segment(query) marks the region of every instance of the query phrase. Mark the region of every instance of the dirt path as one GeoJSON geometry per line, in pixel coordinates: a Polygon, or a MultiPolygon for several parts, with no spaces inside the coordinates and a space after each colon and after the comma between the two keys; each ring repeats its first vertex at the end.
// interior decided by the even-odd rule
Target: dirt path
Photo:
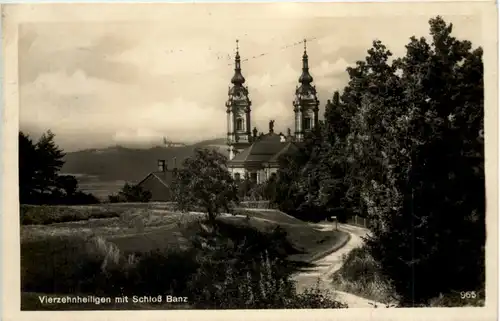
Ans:
{"type": "MultiPolygon", "coordinates": [[[[342,267],[342,259],[344,255],[348,253],[353,249],[361,246],[363,241],[361,237],[367,234],[367,230],[362,228],[349,225],[339,224],[339,229],[348,233],[352,236],[349,241],[345,246],[321,259],[314,262],[315,266],[305,269],[294,276],[294,278],[297,282],[297,290],[301,292],[308,288],[314,287],[319,283],[320,289],[331,290],[332,286],[332,275],[342,267]]],[[[369,300],[352,294],[339,291],[335,291],[334,294],[336,299],[347,304],[351,308],[373,308],[375,304],[378,307],[385,307],[384,304],[369,300]]],[[[332,224],[323,224],[318,226],[325,230],[333,229],[336,227],[332,224]]]]}

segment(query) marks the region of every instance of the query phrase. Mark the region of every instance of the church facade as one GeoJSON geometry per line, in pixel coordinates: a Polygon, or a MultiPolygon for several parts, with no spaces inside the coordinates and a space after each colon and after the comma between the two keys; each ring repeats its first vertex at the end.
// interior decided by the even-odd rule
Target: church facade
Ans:
{"type": "Polygon", "coordinates": [[[227,122],[227,141],[229,156],[228,168],[236,180],[248,178],[257,183],[261,183],[272,177],[278,171],[280,157],[296,153],[304,139],[304,135],[315,128],[318,124],[319,102],[316,89],[313,84],[313,78],[309,71],[306,41],[304,39],[304,52],[302,58],[302,72],[299,78],[291,108],[294,113],[294,132],[289,128],[286,134],[274,132],[274,120],[270,120],[267,134],[260,133],[255,126],[252,130],[251,115],[251,109],[252,103],[249,97],[248,87],[244,86],[245,80],[241,68],[241,60],[237,41],[234,75],[231,80],[231,85],[228,91],[228,98],[226,102],[227,122]]]}

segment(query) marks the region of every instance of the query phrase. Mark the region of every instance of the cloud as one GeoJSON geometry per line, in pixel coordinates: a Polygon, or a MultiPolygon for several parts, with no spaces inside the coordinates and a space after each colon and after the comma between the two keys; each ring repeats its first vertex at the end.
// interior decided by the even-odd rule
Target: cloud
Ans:
{"type": "Polygon", "coordinates": [[[119,128],[117,128],[114,137],[122,141],[136,141],[149,140],[153,138],[160,139],[165,135],[170,139],[182,141],[193,141],[201,139],[204,137],[220,137],[225,134],[226,122],[226,115],[224,109],[203,105],[193,101],[189,101],[180,97],[171,101],[163,103],[157,103],[147,106],[140,107],[136,110],[130,109],[122,115],[119,128]]]}
{"type": "MultiPolygon", "coordinates": [[[[135,65],[111,61],[110,57],[127,49],[134,45],[135,40],[131,38],[129,33],[125,37],[122,32],[112,35],[97,31],[100,24],[86,24],[82,29],[81,24],[71,23],[65,23],[58,28],[45,24],[39,24],[36,28],[31,24],[21,26],[19,41],[19,80],[21,84],[29,83],[35,80],[39,74],[63,71],[69,73],[73,73],[79,70],[84,70],[86,74],[92,77],[109,80],[114,82],[125,83],[133,82],[139,79],[140,69],[135,65]]],[[[113,25],[101,25],[103,30],[113,29],[113,25]]]]}
{"type": "Polygon", "coordinates": [[[340,58],[333,63],[327,60],[323,60],[320,64],[310,69],[313,76],[318,78],[327,77],[334,75],[338,75],[338,74],[346,72],[346,68],[350,65],[344,58],[340,58]]]}
{"type": "Polygon", "coordinates": [[[270,91],[275,91],[283,86],[287,85],[292,88],[294,88],[294,83],[298,83],[298,79],[300,76],[300,71],[293,69],[290,64],[284,64],[284,66],[275,70],[266,72],[261,74],[255,74],[247,78],[247,83],[249,88],[265,92],[270,91]]]}
{"type": "Polygon", "coordinates": [[[111,61],[142,66],[149,74],[156,75],[172,75],[179,76],[207,72],[217,67],[227,66],[231,61],[227,56],[220,53],[213,53],[204,48],[194,48],[172,49],[161,46],[146,46],[142,47],[137,47],[123,52],[114,57],[110,58],[111,61]],[[216,64],[214,57],[219,58],[219,56],[222,63],[216,64]]]}
{"type": "Polygon", "coordinates": [[[269,120],[276,120],[275,127],[275,132],[281,132],[286,133],[286,129],[289,128],[293,129],[293,124],[294,114],[292,105],[287,105],[280,101],[273,100],[265,102],[254,107],[252,114],[252,127],[256,127],[261,132],[268,133],[269,120]]]}
{"type": "MultiPolygon", "coordinates": [[[[174,6],[161,14],[161,20],[131,20],[112,22],[112,18],[104,21],[34,23],[20,25],[18,46],[20,95],[20,124],[22,129],[34,128],[38,131],[52,129],[58,136],[58,143],[66,149],[108,145],[116,143],[156,141],[156,137],[166,136],[173,140],[191,141],[225,136],[226,128],[225,102],[233,71],[235,39],[240,39],[243,74],[246,78],[252,102],[252,123],[266,133],[269,119],[276,119],[276,131],[284,131],[293,125],[293,98],[301,69],[302,45],[293,45],[305,38],[316,38],[307,45],[312,76],[317,87],[321,109],[334,91],[343,88],[347,80],[346,67],[365,57],[373,39],[377,37],[386,42],[389,49],[399,55],[411,35],[428,35],[427,17],[411,15],[389,18],[357,17],[320,18],[305,14],[303,18],[289,18],[285,12],[303,9],[301,5],[286,6],[278,17],[273,13],[248,14],[247,10],[262,10],[250,5],[243,10],[220,4],[189,18],[171,13],[185,10],[174,6]],[[394,34],[394,24],[401,30],[394,34]]],[[[454,32],[459,39],[480,40],[480,19],[455,17],[454,32]]]]}
{"type": "Polygon", "coordinates": [[[39,74],[35,81],[27,88],[31,88],[35,91],[41,91],[61,96],[68,95],[90,95],[95,94],[104,87],[112,85],[111,83],[97,78],[89,78],[85,72],[79,69],[70,75],[63,71],[59,71],[54,73],[47,73],[39,74]]]}

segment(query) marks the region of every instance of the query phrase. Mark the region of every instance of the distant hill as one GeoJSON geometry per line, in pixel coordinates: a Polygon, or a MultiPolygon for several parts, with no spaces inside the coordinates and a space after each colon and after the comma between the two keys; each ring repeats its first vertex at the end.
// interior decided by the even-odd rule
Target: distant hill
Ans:
{"type": "Polygon", "coordinates": [[[217,138],[215,139],[207,140],[197,143],[196,143],[191,146],[198,147],[218,147],[227,148],[227,139],[225,138],[217,138]]]}
{"type": "Polygon", "coordinates": [[[90,149],[68,153],[65,157],[66,162],[62,169],[62,173],[76,174],[77,178],[90,176],[100,181],[127,181],[136,183],[146,176],[149,172],[157,170],[157,160],[162,159],[166,160],[169,167],[173,167],[173,160],[175,156],[177,166],[180,166],[183,160],[187,157],[192,155],[195,148],[214,148],[227,156],[227,152],[225,144],[226,139],[213,139],[186,146],[174,147],[155,147],[147,149],[129,148],[118,146],[101,149],[90,149]]]}

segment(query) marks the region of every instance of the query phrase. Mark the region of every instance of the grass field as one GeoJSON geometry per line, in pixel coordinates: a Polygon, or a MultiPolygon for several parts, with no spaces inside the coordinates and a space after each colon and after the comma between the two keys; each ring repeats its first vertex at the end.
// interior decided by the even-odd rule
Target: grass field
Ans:
{"type": "MultiPolygon", "coordinates": [[[[77,217],[81,220],[41,225],[22,225],[21,230],[21,242],[38,240],[48,237],[73,236],[91,237],[102,236],[118,245],[123,252],[149,251],[155,249],[163,249],[175,246],[180,246],[187,241],[186,237],[188,232],[187,226],[191,222],[198,221],[204,217],[202,213],[183,213],[172,211],[172,204],[158,203],[119,203],[90,206],[45,206],[41,207],[29,206],[30,216],[44,215],[48,212],[52,212],[54,216],[67,216],[70,212],[72,217],[77,217]],[[82,219],[96,214],[104,216],[108,214],[115,216],[110,218],[82,219]]],[[[301,253],[294,255],[293,260],[307,260],[308,256],[329,247],[333,247],[339,240],[340,232],[320,231],[313,225],[276,210],[237,209],[236,215],[222,215],[219,219],[239,226],[244,225],[264,232],[279,226],[286,230],[290,243],[301,253]]]]}
{"type": "MultiPolygon", "coordinates": [[[[87,275],[106,262],[113,262],[122,273],[129,274],[122,271],[124,266],[135,266],[135,258],[152,253],[161,253],[146,266],[141,275],[156,278],[167,272],[167,278],[174,280],[184,277],[185,271],[195,267],[189,265],[190,259],[183,259],[192,246],[192,239],[198,235],[200,223],[205,217],[202,213],[182,213],[173,211],[171,204],[157,203],[138,203],[134,204],[106,204],[95,206],[25,206],[21,212],[31,217],[33,221],[44,221],[40,216],[45,215],[57,221],[62,217],[66,218],[59,223],[21,225],[21,270],[23,291],[22,302],[24,309],[31,310],[41,308],[37,293],[47,293],[47,289],[53,289],[51,293],[81,293],[87,286],[76,279],[94,277],[87,275]],[[179,265],[184,260],[188,266],[179,265]],[[64,221],[73,218],[78,221],[64,221]],[[91,218],[96,216],[105,218],[91,218]]],[[[283,250],[296,267],[300,267],[300,262],[308,262],[319,253],[333,247],[344,239],[342,232],[330,231],[321,231],[311,224],[301,221],[276,210],[238,209],[234,215],[226,214],[220,216],[217,220],[237,229],[230,232],[240,242],[248,236],[244,234],[253,231],[248,235],[249,239],[259,240],[258,232],[264,235],[271,235],[278,227],[286,233],[287,244],[283,250]]],[[[101,309],[128,309],[127,305],[112,305],[95,307],[101,309]]],[[[163,280],[150,279],[148,284],[156,284],[161,288],[163,280]]],[[[178,305],[164,305],[162,309],[183,308],[178,305]]],[[[57,307],[44,305],[46,309],[57,309],[57,307]]],[[[99,283],[92,281],[94,287],[99,283]]]]}

